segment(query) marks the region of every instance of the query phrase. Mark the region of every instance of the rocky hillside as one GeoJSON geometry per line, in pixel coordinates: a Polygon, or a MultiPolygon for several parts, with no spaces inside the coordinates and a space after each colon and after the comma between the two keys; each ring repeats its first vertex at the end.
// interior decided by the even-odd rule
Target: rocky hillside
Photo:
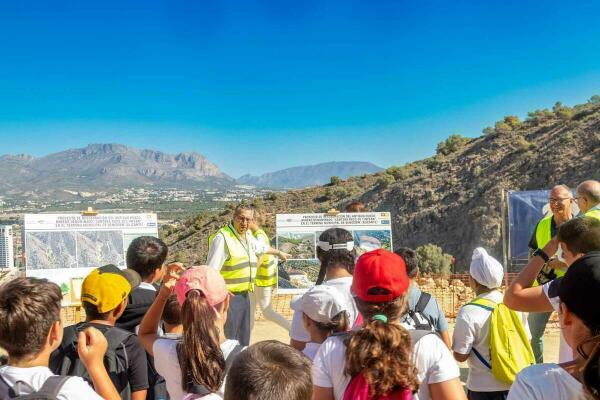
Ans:
{"type": "MultiPolygon", "coordinates": [[[[371,210],[392,212],[394,246],[417,246],[428,243],[438,244],[445,252],[456,255],[459,267],[466,266],[474,246],[484,246],[494,255],[501,257],[501,229],[502,191],[547,188],[558,183],[575,186],[584,179],[600,179],[600,98],[594,97],[586,104],[570,108],[557,103],[552,110],[536,110],[524,122],[510,115],[485,130],[481,137],[470,139],[455,135],[439,145],[436,156],[370,175],[350,178],[337,184],[273,194],[254,201],[255,205],[268,213],[267,229],[273,234],[274,213],[321,212],[333,207],[340,209],[351,200],[361,200],[371,210]]],[[[202,214],[165,229],[161,232],[171,249],[170,258],[190,263],[205,261],[208,234],[231,218],[231,207],[219,214],[202,214]]]]}
{"type": "Polygon", "coordinates": [[[233,183],[232,179],[220,171],[218,167],[203,156],[197,153],[180,153],[175,155],[152,150],[141,150],[118,144],[91,144],[84,148],[67,150],[38,158],[28,155],[5,155],[0,157],[0,190],[9,193],[31,190],[72,189],[83,188],[87,189],[120,186],[142,186],[146,185],[188,187],[202,187],[233,183]]]}
{"type": "Polygon", "coordinates": [[[259,176],[245,175],[238,179],[239,183],[271,188],[302,188],[329,183],[331,177],[336,176],[342,179],[365,174],[378,172],[383,169],[369,162],[343,161],[345,162],[330,162],[313,165],[294,167],[264,174],[259,176]]]}

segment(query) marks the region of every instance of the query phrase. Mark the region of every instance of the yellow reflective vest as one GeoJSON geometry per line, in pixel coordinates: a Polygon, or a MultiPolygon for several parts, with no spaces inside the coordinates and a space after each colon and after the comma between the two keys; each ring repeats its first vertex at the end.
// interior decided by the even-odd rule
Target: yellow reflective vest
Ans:
{"type": "MultiPolygon", "coordinates": [[[[543,249],[546,245],[552,239],[551,228],[553,215],[551,214],[542,219],[538,224],[536,230],[536,239],[537,245],[539,249],[543,249]]],[[[557,277],[563,276],[567,271],[557,269],[553,269],[553,270],[557,277]]],[[[533,285],[536,286],[538,285],[537,279],[533,285]]]]}
{"type": "MultiPolygon", "coordinates": [[[[267,254],[263,254],[259,260],[255,280],[255,286],[267,287],[274,286],[277,284],[277,261],[275,256],[267,254]]],[[[267,235],[262,229],[258,229],[254,234],[254,238],[265,240],[263,241],[269,245],[270,241],[267,235]]]]}
{"type": "Polygon", "coordinates": [[[227,258],[220,271],[227,285],[227,289],[233,293],[247,291],[253,291],[253,283],[256,272],[256,257],[252,249],[248,243],[243,243],[237,232],[229,225],[220,229],[209,237],[209,248],[216,235],[220,234],[224,237],[225,243],[225,250],[227,254],[227,258]]]}
{"type": "Polygon", "coordinates": [[[600,209],[593,209],[589,210],[584,215],[587,217],[591,217],[600,220],[600,209]]]}

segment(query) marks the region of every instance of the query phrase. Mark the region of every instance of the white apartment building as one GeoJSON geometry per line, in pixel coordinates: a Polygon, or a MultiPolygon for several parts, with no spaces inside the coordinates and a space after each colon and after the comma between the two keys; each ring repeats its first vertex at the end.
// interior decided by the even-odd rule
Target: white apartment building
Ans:
{"type": "Polygon", "coordinates": [[[0,269],[9,268],[14,268],[14,254],[13,237],[13,233],[12,226],[4,225],[0,225],[0,269]]]}

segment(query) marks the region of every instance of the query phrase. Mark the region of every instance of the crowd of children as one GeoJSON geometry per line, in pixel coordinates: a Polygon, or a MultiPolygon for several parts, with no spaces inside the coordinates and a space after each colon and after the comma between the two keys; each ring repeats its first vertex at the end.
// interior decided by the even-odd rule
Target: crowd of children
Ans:
{"type": "Polygon", "coordinates": [[[321,264],[316,286],[290,303],[294,313],[290,328],[290,345],[269,339],[247,347],[224,335],[232,296],[221,273],[210,266],[186,267],[179,263],[165,265],[168,247],[158,238],[140,237],[131,242],[126,255],[127,270],[109,264],[95,269],[82,282],[81,299],[86,321],[64,328],[60,319],[61,295],[58,285],[42,279],[17,278],[0,286],[0,345],[8,354],[7,364],[0,367],[0,398],[70,399],[277,400],[409,400],[600,399],[600,310],[597,297],[600,292],[600,218],[586,214],[563,223],[549,242],[533,254],[527,266],[502,294],[505,276],[503,266],[482,248],[474,249],[469,271],[476,298],[459,309],[451,341],[446,320],[435,299],[419,290],[414,281],[419,274],[416,253],[404,247],[395,253],[380,249],[362,253],[355,248],[352,233],[338,227],[320,233],[316,253],[321,264]],[[570,357],[559,364],[535,364],[525,312],[558,311],[564,352],[570,357]],[[538,287],[533,283],[543,267],[557,252],[567,267],[565,275],[538,287]],[[461,382],[458,362],[467,362],[468,372],[465,388],[461,382]]]}

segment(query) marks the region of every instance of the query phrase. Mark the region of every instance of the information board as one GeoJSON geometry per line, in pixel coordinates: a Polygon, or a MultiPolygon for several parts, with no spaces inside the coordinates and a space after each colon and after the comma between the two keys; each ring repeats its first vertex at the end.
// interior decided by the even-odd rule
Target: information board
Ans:
{"type": "Polygon", "coordinates": [[[278,293],[301,293],[314,285],[320,268],[320,264],[317,258],[317,247],[319,236],[325,230],[336,227],[348,230],[353,236],[356,248],[363,252],[381,248],[392,250],[392,241],[391,218],[389,212],[370,212],[366,213],[341,213],[336,215],[324,214],[276,214],[276,245],[279,250],[291,254],[291,258],[278,269],[278,293]]]}
{"type": "Polygon", "coordinates": [[[31,277],[46,278],[58,284],[67,300],[78,301],[81,281],[93,268],[108,264],[113,264],[125,269],[125,252],[132,240],[140,236],[158,236],[157,214],[149,214],[102,214],[91,216],[77,214],[24,214],[24,231],[25,267],[26,275],[31,277]]]}

